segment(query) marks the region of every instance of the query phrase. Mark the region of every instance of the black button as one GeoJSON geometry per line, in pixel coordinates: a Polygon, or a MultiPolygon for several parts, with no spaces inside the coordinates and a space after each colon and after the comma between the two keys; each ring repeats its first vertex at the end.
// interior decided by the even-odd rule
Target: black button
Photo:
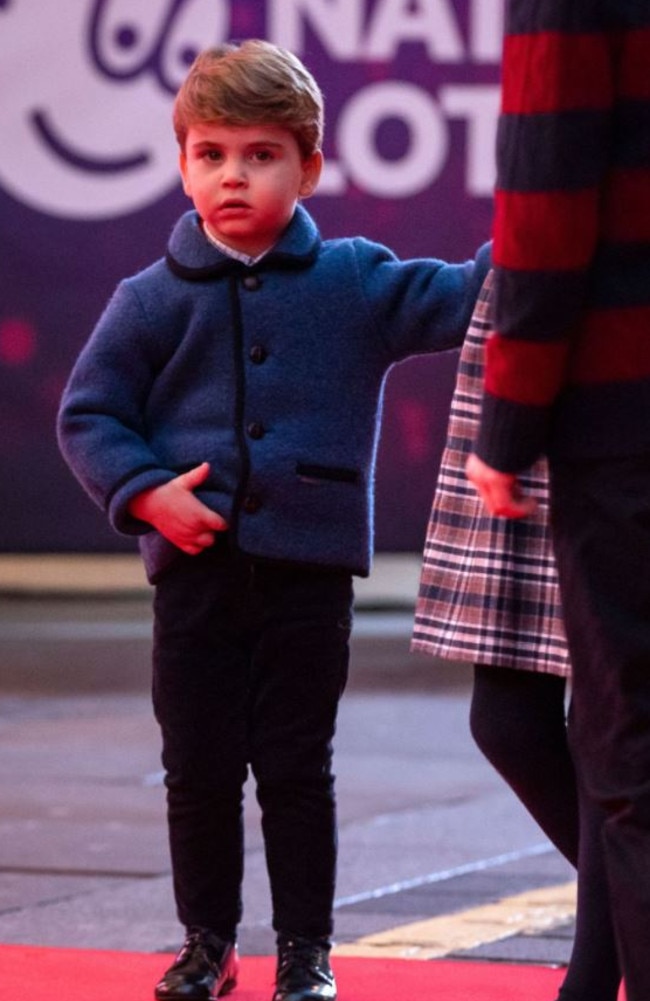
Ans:
{"type": "Polygon", "coordinates": [[[242,505],[243,509],[246,513],[253,514],[259,511],[261,504],[260,498],[254,494],[248,494],[243,498],[242,505]]]}
{"type": "Polygon", "coordinates": [[[264,436],[265,432],[264,426],[259,422],[250,422],[247,427],[247,432],[249,436],[253,439],[258,440],[264,436]]]}
{"type": "Polygon", "coordinates": [[[266,360],[267,356],[267,352],[264,346],[258,344],[251,347],[249,354],[249,356],[253,363],[260,364],[266,360]]]}
{"type": "Polygon", "coordinates": [[[242,282],[243,287],[250,291],[254,291],[260,288],[262,283],[260,277],[256,274],[248,274],[243,277],[242,282]]]}

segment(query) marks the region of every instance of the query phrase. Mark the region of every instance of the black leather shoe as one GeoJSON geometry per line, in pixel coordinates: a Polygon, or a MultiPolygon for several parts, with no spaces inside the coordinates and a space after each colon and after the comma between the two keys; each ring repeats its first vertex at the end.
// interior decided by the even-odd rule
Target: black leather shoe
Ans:
{"type": "Polygon", "coordinates": [[[159,1001],[211,1001],[233,990],[236,985],[239,962],[235,943],[223,940],[208,929],[193,927],[188,929],[184,943],[174,962],[155,987],[154,996],[159,1001]]]}
{"type": "Polygon", "coordinates": [[[330,944],[327,940],[278,935],[278,960],[275,992],[272,1001],[336,1001],[337,993],[335,979],[329,963],[330,944]]]}

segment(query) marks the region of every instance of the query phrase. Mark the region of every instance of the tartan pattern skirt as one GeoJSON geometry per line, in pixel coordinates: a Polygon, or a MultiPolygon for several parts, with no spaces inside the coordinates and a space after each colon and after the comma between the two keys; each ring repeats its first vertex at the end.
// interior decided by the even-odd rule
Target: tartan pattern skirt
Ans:
{"type": "Polygon", "coordinates": [[[465,477],[465,463],[477,433],[482,392],[484,346],[491,329],[491,275],[486,276],[460,356],[457,380],[452,402],[448,432],[427,532],[411,649],[445,659],[569,676],[570,669],[555,566],[548,527],[547,465],[542,460],[520,479],[524,490],[536,496],[539,508],[533,516],[518,521],[489,516],[474,488],[465,477]]]}

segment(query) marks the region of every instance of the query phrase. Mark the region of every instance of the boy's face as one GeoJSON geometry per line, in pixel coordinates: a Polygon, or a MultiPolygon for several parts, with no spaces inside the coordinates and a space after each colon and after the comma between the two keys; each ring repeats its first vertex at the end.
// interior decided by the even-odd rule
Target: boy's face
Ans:
{"type": "Polygon", "coordinates": [[[302,158],[295,137],[285,128],[268,125],[232,126],[216,122],[196,124],[190,127],[180,159],[180,168],[185,193],[191,198],[198,213],[211,234],[229,247],[252,256],[258,255],[273,245],[290,221],[299,197],[306,197],[312,193],[320,176],[322,157],[319,151],[306,159],[302,158]]]}

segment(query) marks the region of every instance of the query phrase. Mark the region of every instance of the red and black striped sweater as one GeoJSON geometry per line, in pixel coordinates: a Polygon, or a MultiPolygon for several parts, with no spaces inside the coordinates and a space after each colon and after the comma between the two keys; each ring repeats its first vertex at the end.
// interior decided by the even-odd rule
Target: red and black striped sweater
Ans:
{"type": "Polygon", "coordinates": [[[476,451],[492,468],[518,473],[542,453],[557,457],[599,457],[650,452],[650,0],[509,0],[503,64],[502,102],[497,153],[498,166],[493,249],[496,271],[495,334],[488,343],[482,424],[476,451]]]}

